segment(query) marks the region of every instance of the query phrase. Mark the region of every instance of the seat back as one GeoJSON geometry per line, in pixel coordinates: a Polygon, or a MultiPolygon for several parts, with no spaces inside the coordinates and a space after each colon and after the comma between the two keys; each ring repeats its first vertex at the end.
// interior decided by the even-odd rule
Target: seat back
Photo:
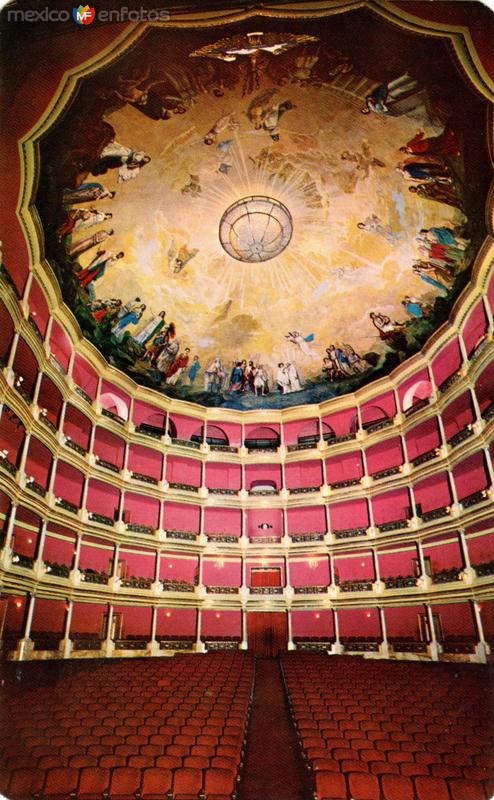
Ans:
{"type": "Polygon", "coordinates": [[[329,771],[319,771],[315,774],[316,790],[316,795],[319,800],[322,798],[331,798],[331,800],[346,800],[347,795],[345,778],[342,774],[329,771]]]}
{"type": "Polygon", "coordinates": [[[235,772],[231,770],[214,767],[205,770],[205,782],[204,789],[206,797],[210,795],[230,795],[233,793],[235,782],[235,772]]]}
{"type": "Polygon", "coordinates": [[[173,787],[173,791],[174,795],[197,795],[202,788],[203,779],[202,770],[191,767],[181,767],[176,770],[174,774],[173,787]]]}
{"type": "Polygon", "coordinates": [[[68,795],[77,789],[79,778],[79,770],[69,767],[56,767],[49,770],[47,774],[43,792],[43,797],[49,797],[53,795],[68,795]]]}
{"type": "Polygon", "coordinates": [[[86,767],[81,770],[78,795],[79,800],[84,800],[85,795],[94,795],[103,794],[108,788],[110,780],[110,771],[102,767],[86,767]]]}

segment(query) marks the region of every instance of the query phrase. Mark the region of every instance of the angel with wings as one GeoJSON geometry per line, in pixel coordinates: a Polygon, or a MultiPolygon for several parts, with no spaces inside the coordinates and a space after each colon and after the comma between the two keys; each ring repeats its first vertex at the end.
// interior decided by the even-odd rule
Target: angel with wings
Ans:
{"type": "Polygon", "coordinates": [[[310,343],[314,341],[314,334],[312,333],[305,337],[298,331],[293,331],[295,332],[290,332],[284,337],[289,341],[298,346],[299,349],[306,355],[312,358],[318,355],[310,348],[310,343]]]}
{"type": "Polygon", "coordinates": [[[167,255],[169,267],[173,270],[174,274],[179,274],[192,259],[196,256],[199,251],[198,248],[188,249],[187,245],[183,245],[178,249],[174,239],[172,239],[167,255]]]}

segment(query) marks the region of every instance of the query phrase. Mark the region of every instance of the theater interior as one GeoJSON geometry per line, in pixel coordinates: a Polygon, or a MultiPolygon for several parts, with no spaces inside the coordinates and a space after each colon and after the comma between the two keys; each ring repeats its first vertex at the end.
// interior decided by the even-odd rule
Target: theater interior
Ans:
{"type": "Polygon", "coordinates": [[[159,5],[148,0],[132,7],[79,8],[52,21],[26,22],[21,1],[0,12],[4,49],[4,154],[0,285],[0,798],[26,800],[491,800],[494,795],[494,278],[493,187],[494,13],[478,1],[318,0],[253,3],[200,0],[159,5]]]}

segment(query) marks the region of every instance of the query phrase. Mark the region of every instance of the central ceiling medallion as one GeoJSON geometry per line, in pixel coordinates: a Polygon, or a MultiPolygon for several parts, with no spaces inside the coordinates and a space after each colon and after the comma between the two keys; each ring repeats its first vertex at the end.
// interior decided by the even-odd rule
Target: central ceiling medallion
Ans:
{"type": "Polygon", "coordinates": [[[219,229],[219,237],[223,248],[229,255],[237,260],[249,263],[263,262],[274,258],[283,252],[291,240],[293,228],[291,213],[281,202],[267,196],[249,196],[241,199],[229,206],[222,216],[219,229]]]}

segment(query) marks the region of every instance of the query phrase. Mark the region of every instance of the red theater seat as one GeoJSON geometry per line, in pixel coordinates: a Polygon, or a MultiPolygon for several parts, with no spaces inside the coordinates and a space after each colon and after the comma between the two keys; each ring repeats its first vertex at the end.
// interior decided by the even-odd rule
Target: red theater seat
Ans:
{"type": "Polygon", "coordinates": [[[348,775],[348,782],[350,794],[353,800],[380,800],[380,793],[379,782],[376,776],[371,774],[357,773],[352,773],[348,775]]]}
{"type": "Polygon", "coordinates": [[[202,788],[203,780],[202,771],[197,769],[187,767],[183,767],[176,770],[173,777],[173,797],[177,800],[196,800],[202,788]]]}
{"type": "Polygon", "coordinates": [[[141,791],[140,795],[143,800],[163,800],[167,794],[171,789],[172,783],[172,771],[164,768],[152,767],[154,768],[148,768],[143,771],[142,780],[141,791]]]}
{"type": "Polygon", "coordinates": [[[381,782],[382,788],[383,800],[414,800],[414,790],[412,782],[410,779],[404,776],[386,774],[382,776],[381,782]]]}
{"type": "Polygon", "coordinates": [[[8,786],[8,790],[7,795],[10,800],[25,800],[42,789],[45,777],[44,773],[36,769],[28,768],[30,769],[17,769],[12,772],[8,786]]]}
{"type": "Polygon", "coordinates": [[[452,800],[485,800],[486,797],[482,783],[463,779],[454,779],[449,782],[450,793],[452,800]]]}
{"type": "Polygon", "coordinates": [[[345,777],[342,774],[325,771],[320,771],[315,774],[316,792],[316,796],[317,800],[346,800],[347,796],[345,777]]]}
{"type": "Polygon", "coordinates": [[[78,800],[100,800],[109,787],[110,777],[110,770],[99,767],[89,767],[81,770],[78,794],[78,800]]]}
{"type": "Polygon", "coordinates": [[[79,780],[79,770],[67,767],[59,767],[48,771],[43,791],[43,797],[60,800],[65,800],[71,793],[76,791],[79,780]]]}
{"type": "Polygon", "coordinates": [[[231,796],[234,790],[235,784],[235,773],[230,770],[215,768],[209,768],[205,772],[204,794],[207,800],[228,800],[231,796]]]}
{"type": "Polygon", "coordinates": [[[417,800],[450,800],[450,797],[447,784],[444,779],[437,777],[424,777],[415,777],[415,788],[417,796],[417,800]]]}
{"type": "Polygon", "coordinates": [[[118,767],[114,769],[112,774],[109,793],[112,800],[132,800],[136,797],[136,792],[140,789],[141,775],[140,769],[132,767],[118,767]]]}

